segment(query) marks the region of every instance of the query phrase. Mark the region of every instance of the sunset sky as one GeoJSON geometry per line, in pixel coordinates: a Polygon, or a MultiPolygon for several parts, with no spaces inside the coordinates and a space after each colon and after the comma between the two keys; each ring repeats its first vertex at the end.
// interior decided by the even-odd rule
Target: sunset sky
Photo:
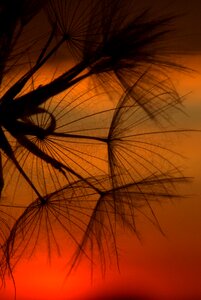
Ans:
{"type": "MultiPolygon", "coordinates": [[[[119,259],[120,270],[118,270],[115,261],[107,266],[107,270],[104,279],[101,273],[99,264],[94,267],[93,280],[91,282],[91,265],[85,258],[67,279],[66,270],[68,258],[68,251],[65,257],[55,257],[49,262],[46,253],[38,251],[30,260],[22,259],[14,271],[17,294],[17,300],[68,300],[130,299],[141,300],[201,300],[201,185],[201,132],[188,132],[178,137],[178,144],[177,151],[185,157],[183,167],[186,175],[194,178],[192,183],[183,187],[182,193],[187,196],[182,199],[153,204],[154,211],[164,232],[165,237],[152,224],[141,217],[137,220],[141,241],[127,231],[120,231],[118,245],[120,254],[119,259]]],[[[168,9],[179,14],[184,12],[184,16],[178,23],[182,42],[177,46],[180,51],[184,50],[188,53],[177,57],[178,61],[195,71],[172,73],[172,80],[179,93],[184,99],[184,113],[179,114],[175,119],[177,128],[201,130],[201,21],[200,17],[201,3],[194,0],[184,4],[183,0],[171,1],[164,1],[160,4],[155,1],[147,0],[143,3],[148,3],[158,11],[168,9]]],[[[0,291],[0,300],[13,300],[14,290],[12,282],[8,280],[7,286],[0,291]]]]}

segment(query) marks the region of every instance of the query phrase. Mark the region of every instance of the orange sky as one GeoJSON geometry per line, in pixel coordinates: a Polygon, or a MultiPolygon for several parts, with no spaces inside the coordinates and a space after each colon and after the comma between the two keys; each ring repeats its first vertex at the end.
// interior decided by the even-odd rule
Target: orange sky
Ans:
{"type": "MultiPolygon", "coordinates": [[[[68,253],[63,258],[53,258],[51,267],[47,262],[45,253],[37,253],[28,263],[25,259],[19,263],[14,273],[17,287],[17,300],[51,300],[78,299],[82,300],[97,299],[99,294],[100,299],[107,299],[105,295],[122,294],[143,296],[147,299],[181,300],[201,299],[201,220],[200,216],[201,208],[201,134],[197,133],[189,134],[181,139],[180,150],[189,158],[185,161],[187,168],[186,173],[195,177],[193,184],[186,187],[184,192],[193,196],[185,199],[159,205],[154,205],[154,210],[167,237],[162,236],[152,225],[140,217],[138,221],[142,239],[141,243],[130,234],[122,232],[119,239],[120,257],[120,274],[114,266],[109,266],[105,279],[102,279],[100,272],[94,273],[93,286],[90,280],[90,264],[85,261],[72,274],[65,282],[65,269],[68,253]]],[[[201,128],[201,74],[176,75],[173,81],[182,95],[191,92],[186,98],[185,105],[188,116],[179,117],[180,128],[201,128]]],[[[14,291],[11,284],[8,284],[5,289],[0,291],[0,300],[12,300],[14,291]]],[[[201,69],[201,56],[186,58],[187,64],[197,70],[201,69]]]]}

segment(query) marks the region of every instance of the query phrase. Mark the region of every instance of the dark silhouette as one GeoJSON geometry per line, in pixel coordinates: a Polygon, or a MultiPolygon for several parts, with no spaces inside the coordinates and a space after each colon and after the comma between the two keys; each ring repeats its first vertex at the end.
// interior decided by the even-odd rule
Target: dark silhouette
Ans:
{"type": "Polygon", "coordinates": [[[1,85],[0,118],[0,188],[2,196],[1,203],[1,248],[2,252],[1,267],[2,281],[7,273],[13,274],[13,268],[23,255],[31,256],[40,243],[40,240],[46,238],[48,254],[54,249],[60,252],[60,241],[57,235],[57,230],[62,230],[75,245],[69,272],[79,261],[83,254],[93,263],[98,255],[104,273],[107,265],[107,259],[111,258],[110,251],[115,252],[118,264],[118,252],[116,242],[119,224],[128,228],[138,235],[135,214],[142,214],[162,231],[150,203],[182,196],[177,191],[176,186],[189,180],[174,163],[173,155],[178,162],[178,154],[167,148],[164,136],[172,136],[178,131],[170,124],[172,113],[176,110],[181,110],[181,100],[167,74],[169,69],[185,69],[172,61],[173,48],[168,47],[171,36],[171,27],[175,19],[170,16],[155,17],[147,10],[139,13],[133,1],[117,0],[96,0],[82,1],[78,0],[16,1],[0,1],[0,81],[1,85]],[[21,181],[29,187],[33,195],[32,201],[23,206],[16,203],[15,193],[20,191],[21,181]],[[56,67],[46,82],[38,79],[50,65],[56,67]],[[12,199],[4,198],[4,191],[11,186],[14,190],[12,199]],[[56,65],[62,55],[66,58],[63,63],[65,70],[58,70],[56,65]],[[41,30],[39,34],[37,27],[40,22],[41,30]],[[149,212],[142,211],[144,206],[148,208],[149,212]],[[8,214],[12,206],[13,216],[8,214]]]}

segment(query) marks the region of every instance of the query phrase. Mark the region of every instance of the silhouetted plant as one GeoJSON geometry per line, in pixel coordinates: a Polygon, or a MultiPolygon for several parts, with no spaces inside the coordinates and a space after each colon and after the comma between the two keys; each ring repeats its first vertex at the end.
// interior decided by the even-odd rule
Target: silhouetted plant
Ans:
{"type": "Polygon", "coordinates": [[[1,76],[0,129],[1,167],[0,186],[2,194],[1,205],[2,241],[1,248],[2,252],[1,269],[3,278],[7,271],[12,272],[14,267],[22,256],[31,256],[38,245],[46,240],[49,257],[53,248],[60,252],[61,243],[55,231],[62,231],[75,247],[70,270],[75,266],[83,254],[93,262],[97,249],[104,272],[107,259],[110,255],[110,244],[118,259],[116,240],[118,224],[125,226],[138,235],[136,224],[136,214],[142,214],[160,229],[159,224],[151,206],[152,201],[180,197],[176,190],[177,184],[188,181],[174,161],[173,156],[178,161],[178,155],[166,145],[166,136],[171,136],[178,131],[170,125],[172,111],[181,109],[181,100],[166,73],[168,69],[184,69],[172,60],[173,49],[168,47],[170,30],[174,18],[168,16],[157,18],[152,17],[149,11],[138,12],[132,1],[114,0],[92,0],[86,1],[70,0],[22,1],[5,1],[0,4],[1,27],[0,38],[0,72],[1,76]],[[16,204],[17,198],[22,195],[22,182],[32,194],[31,199],[16,204]],[[6,208],[11,209],[16,221],[5,223],[6,208]],[[42,77],[51,65],[55,68],[45,83],[42,77]],[[46,16],[47,21],[39,34],[35,28],[38,20],[42,23],[46,16]],[[4,198],[4,191],[8,190],[13,188],[11,199],[4,198]],[[56,66],[61,55],[65,58],[60,68],[56,66]],[[147,207],[149,212],[145,213],[142,207],[147,207]]]}

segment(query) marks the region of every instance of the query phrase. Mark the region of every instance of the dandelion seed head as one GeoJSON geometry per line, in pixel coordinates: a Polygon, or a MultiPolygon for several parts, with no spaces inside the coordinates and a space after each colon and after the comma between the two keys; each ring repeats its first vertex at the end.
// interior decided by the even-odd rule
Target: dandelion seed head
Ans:
{"type": "MultiPolygon", "coordinates": [[[[184,69],[170,59],[172,53],[168,46],[171,25],[174,18],[167,16],[155,18],[147,11],[138,12],[130,1],[115,0],[91,1],[52,0],[39,2],[22,0],[19,10],[13,11],[15,18],[6,20],[8,5],[0,9],[1,22],[9,25],[7,30],[0,32],[0,63],[1,100],[0,104],[0,192],[4,193],[10,189],[10,202],[0,212],[2,257],[0,264],[3,275],[7,272],[11,274],[17,264],[24,256],[30,258],[44,244],[49,259],[54,251],[60,255],[63,249],[71,248],[69,275],[83,256],[95,265],[96,260],[100,262],[104,274],[108,263],[115,255],[117,266],[119,262],[118,237],[119,227],[131,230],[135,235],[140,236],[136,219],[138,215],[146,218],[163,233],[162,229],[152,207],[154,202],[159,202],[181,197],[176,188],[180,184],[187,183],[189,178],[184,176],[179,164],[180,155],[167,146],[167,136],[171,136],[171,142],[177,131],[171,124],[173,112],[182,110],[182,101],[167,73],[168,70],[184,69]],[[29,22],[34,25],[34,19],[43,7],[48,21],[48,32],[39,37],[34,35],[23,50],[22,46],[23,31],[29,22]],[[61,51],[65,49],[69,60],[73,58],[73,65],[63,64],[62,71],[54,70],[46,82],[40,82],[48,64],[58,60],[61,51]],[[6,208],[14,210],[20,209],[15,220],[8,227],[6,208]]],[[[4,205],[2,196],[0,204],[4,205]]]]}

